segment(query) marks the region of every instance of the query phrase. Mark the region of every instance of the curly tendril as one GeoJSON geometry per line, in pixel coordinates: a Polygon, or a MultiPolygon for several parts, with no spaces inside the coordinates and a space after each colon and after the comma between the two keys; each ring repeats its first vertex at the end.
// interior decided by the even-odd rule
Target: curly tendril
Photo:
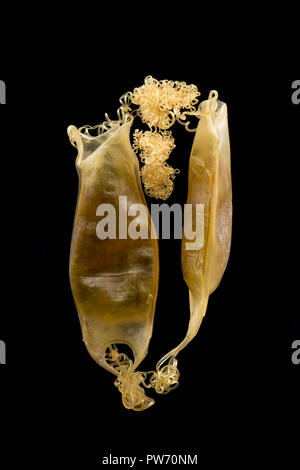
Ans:
{"type": "Polygon", "coordinates": [[[136,153],[140,152],[140,158],[144,165],[141,170],[141,175],[144,185],[145,193],[151,197],[160,198],[164,200],[169,197],[173,190],[173,180],[176,174],[180,172],[177,168],[176,170],[166,163],[167,160],[171,152],[175,147],[174,139],[170,131],[162,131],[158,132],[154,131],[149,131],[143,132],[137,129],[134,133],[133,138],[133,148],[136,153]]]}
{"type": "Polygon", "coordinates": [[[142,86],[134,89],[131,98],[132,103],[139,105],[138,115],[141,117],[142,121],[150,127],[157,127],[160,129],[167,129],[173,125],[175,121],[180,115],[182,108],[192,111],[197,109],[193,106],[199,102],[197,98],[200,94],[195,85],[188,85],[184,82],[165,80],[158,81],[151,76],[146,77],[142,86]]]}
{"type": "Polygon", "coordinates": [[[169,360],[168,364],[162,367],[157,369],[157,371],[153,373],[152,377],[150,379],[150,384],[155,390],[158,394],[164,394],[168,393],[178,387],[179,383],[179,378],[180,374],[177,368],[178,361],[173,355],[169,360]]]}
{"type": "Polygon", "coordinates": [[[130,108],[130,104],[131,100],[130,101],[131,92],[127,92],[120,97],[119,101],[121,105],[117,110],[117,118],[119,119],[114,120],[110,119],[109,115],[105,112],[105,120],[100,124],[93,126],[85,125],[79,128],[79,132],[86,136],[91,137],[95,136],[95,134],[91,134],[91,131],[95,131],[96,135],[101,135],[111,128],[115,126],[122,125],[134,119],[134,111],[130,108]]]}
{"type": "Polygon", "coordinates": [[[133,366],[133,362],[125,353],[119,353],[117,347],[114,345],[110,345],[106,353],[106,362],[115,369],[118,374],[117,378],[114,383],[122,395],[122,401],[125,408],[137,411],[141,411],[153,405],[154,404],[154,400],[146,396],[145,392],[141,385],[145,386],[147,388],[151,387],[145,383],[147,377],[147,373],[134,371],[133,366]]]}
{"type": "Polygon", "coordinates": [[[140,158],[144,165],[141,170],[141,174],[146,194],[151,197],[158,198],[165,200],[171,195],[174,186],[173,181],[179,170],[175,170],[169,165],[166,162],[171,152],[175,147],[174,140],[170,131],[166,131],[177,121],[179,122],[182,115],[182,109],[186,109],[192,113],[196,111],[195,105],[198,101],[199,91],[195,85],[188,85],[184,82],[165,80],[158,81],[151,76],[147,76],[142,87],[135,88],[130,98],[133,104],[138,105],[137,116],[153,130],[144,132],[138,130],[134,136],[134,149],[136,153],[140,152],[140,158]]]}

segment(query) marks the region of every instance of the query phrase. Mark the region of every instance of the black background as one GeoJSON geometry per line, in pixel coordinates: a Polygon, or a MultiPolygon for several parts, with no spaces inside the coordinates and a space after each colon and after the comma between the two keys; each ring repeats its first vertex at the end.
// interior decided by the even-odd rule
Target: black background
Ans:
{"type": "MultiPolygon", "coordinates": [[[[145,457],[146,453],[198,454],[199,463],[240,465],[246,462],[266,461],[281,450],[280,432],[291,432],[291,424],[296,423],[298,389],[296,381],[300,368],[291,363],[291,342],[300,338],[299,312],[296,303],[298,251],[297,206],[297,179],[296,166],[300,151],[299,140],[300,107],[291,103],[291,80],[255,73],[205,74],[196,67],[149,66],[118,70],[108,67],[96,74],[87,60],[85,74],[61,74],[58,68],[55,74],[47,70],[24,78],[1,76],[7,85],[7,106],[1,106],[2,203],[3,235],[2,255],[5,284],[0,322],[0,338],[7,344],[7,365],[1,367],[2,417],[6,413],[9,444],[1,449],[8,451],[11,465],[18,461],[43,465],[47,463],[84,464],[84,468],[95,468],[107,454],[145,457]],[[222,282],[210,299],[206,316],[197,336],[178,357],[181,376],[179,388],[165,396],[156,396],[154,406],[139,414],[124,409],[112,375],[100,368],[89,356],[81,339],[80,327],[68,280],[68,258],[77,193],[76,152],[69,142],[66,131],[68,125],[96,124],[103,120],[105,111],[114,119],[119,96],[141,84],[149,73],[158,79],[168,78],[196,84],[204,100],[212,88],[218,90],[220,99],[228,104],[232,160],[233,198],[233,233],[231,255],[222,282]]],[[[160,283],[153,334],[148,355],[139,369],[152,370],[157,360],[185,336],[189,315],[188,292],[182,278],[180,266],[180,241],[160,240],[160,283]]],[[[171,154],[170,163],[181,170],[175,181],[175,190],[168,202],[186,202],[188,158],[193,137],[177,124],[174,130],[176,148],[171,154]]]]}

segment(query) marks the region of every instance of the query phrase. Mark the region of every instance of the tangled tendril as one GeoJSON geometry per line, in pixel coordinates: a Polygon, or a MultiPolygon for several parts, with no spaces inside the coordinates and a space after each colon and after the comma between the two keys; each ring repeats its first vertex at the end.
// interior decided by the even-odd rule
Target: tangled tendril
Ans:
{"type": "Polygon", "coordinates": [[[176,174],[180,172],[177,168],[176,170],[166,163],[166,161],[175,146],[174,139],[170,131],[162,131],[158,132],[154,131],[148,131],[144,132],[136,130],[133,136],[133,148],[136,153],[140,152],[140,158],[144,165],[141,170],[141,174],[144,185],[145,193],[151,197],[160,198],[164,200],[168,198],[172,192],[173,188],[173,180],[176,174]]]}
{"type": "Polygon", "coordinates": [[[151,131],[142,132],[137,129],[134,133],[133,140],[134,138],[133,148],[135,151],[140,150],[140,158],[142,162],[146,163],[150,163],[157,162],[157,163],[164,162],[168,159],[170,153],[175,147],[174,139],[170,131],[163,131],[159,132],[151,131]]]}
{"type": "Polygon", "coordinates": [[[145,383],[147,374],[143,372],[134,371],[133,366],[133,362],[125,353],[119,353],[117,347],[114,345],[110,345],[106,354],[106,362],[110,365],[118,372],[118,376],[114,383],[122,395],[122,401],[125,408],[137,411],[141,411],[149,407],[154,404],[154,400],[146,396],[144,389],[139,385],[142,384],[147,388],[151,387],[145,383]]]}
{"type": "Polygon", "coordinates": [[[131,100],[130,101],[131,92],[128,92],[120,97],[119,101],[121,105],[117,110],[117,119],[115,120],[110,119],[109,115],[105,112],[105,120],[100,124],[94,126],[86,125],[79,128],[79,131],[83,134],[89,137],[100,135],[104,133],[108,130],[115,126],[119,126],[134,119],[134,111],[130,108],[130,104],[131,100]],[[92,130],[95,134],[91,134],[92,130]]]}
{"type": "Polygon", "coordinates": [[[178,361],[175,357],[171,357],[167,365],[164,366],[160,369],[153,373],[152,377],[150,379],[150,384],[155,390],[158,394],[165,394],[176,388],[179,384],[179,378],[180,374],[177,368],[178,361]]]}
{"type": "Polygon", "coordinates": [[[134,149],[136,153],[140,152],[140,158],[144,165],[141,170],[141,174],[146,194],[151,197],[158,198],[165,200],[171,195],[174,185],[173,181],[179,170],[171,167],[166,162],[171,152],[175,147],[174,140],[170,131],[165,130],[172,126],[176,120],[180,122],[182,108],[192,112],[196,111],[195,105],[198,101],[199,91],[195,85],[188,85],[184,82],[165,80],[159,81],[148,75],[141,87],[135,88],[130,98],[133,104],[139,105],[137,112],[143,122],[147,124],[153,130],[144,132],[140,131],[136,131],[134,135],[134,149]]]}
{"type": "Polygon", "coordinates": [[[200,94],[195,85],[188,85],[184,82],[165,80],[158,81],[151,76],[147,76],[144,81],[144,85],[138,88],[135,88],[131,96],[131,102],[139,106],[138,114],[145,123],[151,128],[167,129],[173,125],[176,119],[180,117],[181,109],[183,108],[192,111],[197,109],[193,106],[198,102],[197,98],[200,94]]]}

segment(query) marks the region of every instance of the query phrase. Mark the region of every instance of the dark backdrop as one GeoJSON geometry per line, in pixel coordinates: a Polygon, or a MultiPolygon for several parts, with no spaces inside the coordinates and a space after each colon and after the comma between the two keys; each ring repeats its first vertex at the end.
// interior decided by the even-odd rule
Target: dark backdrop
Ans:
{"type": "MultiPolygon", "coordinates": [[[[96,69],[87,61],[85,75],[43,72],[23,78],[3,76],[7,86],[7,106],[1,106],[2,208],[4,242],[2,246],[3,269],[5,284],[0,322],[0,338],[7,344],[7,365],[0,366],[3,407],[13,442],[18,442],[18,451],[10,451],[10,461],[62,463],[99,464],[105,454],[143,456],[147,453],[198,454],[199,463],[208,458],[210,463],[243,463],[236,450],[243,450],[243,459],[257,461],[257,451],[278,452],[276,426],[281,416],[288,430],[295,408],[297,366],[291,363],[291,342],[300,338],[299,315],[296,308],[297,276],[290,270],[297,265],[297,185],[296,162],[299,157],[299,130],[300,108],[291,103],[291,80],[241,72],[205,75],[195,67],[145,67],[135,70],[96,69]],[[119,96],[141,84],[149,73],[159,79],[167,78],[196,84],[205,100],[210,89],[218,90],[220,99],[228,104],[232,160],[233,196],[233,233],[230,259],[220,286],[210,297],[207,314],[196,338],[179,355],[180,387],[168,395],[155,397],[155,406],[137,414],[123,408],[118,390],[113,385],[114,377],[96,364],[85,350],[68,280],[68,258],[77,193],[77,176],[74,163],[76,151],[69,143],[66,131],[68,125],[96,124],[103,120],[105,111],[114,118],[119,96]],[[275,435],[271,445],[265,441],[270,434],[275,435]]],[[[153,334],[148,355],[140,369],[151,370],[158,359],[185,336],[189,315],[188,292],[182,278],[180,266],[180,241],[160,240],[160,283],[153,334]]],[[[178,125],[173,129],[177,147],[171,154],[170,163],[182,171],[175,181],[175,190],[168,202],[185,202],[187,185],[187,165],[193,136],[178,125]]]]}

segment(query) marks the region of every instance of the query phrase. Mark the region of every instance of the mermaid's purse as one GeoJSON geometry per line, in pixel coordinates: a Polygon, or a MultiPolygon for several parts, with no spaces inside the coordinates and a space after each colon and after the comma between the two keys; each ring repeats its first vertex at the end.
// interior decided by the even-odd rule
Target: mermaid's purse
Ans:
{"type": "MultiPolygon", "coordinates": [[[[129,134],[132,121],[115,124],[103,134],[92,137],[88,132],[82,133],[74,125],[68,128],[69,138],[78,151],[76,163],[80,183],[72,238],[70,258],[70,276],[71,286],[81,325],[84,342],[89,353],[98,364],[117,376],[115,383],[121,392],[124,407],[135,410],[142,410],[152,405],[155,401],[145,396],[144,389],[139,385],[145,381],[145,375],[135,370],[147,354],[148,346],[152,331],[158,285],[158,241],[147,234],[146,239],[128,237],[125,225],[129,225],[127,207],[139,209],[143,206],[144,210],[135,222],[140,224],[140,229],[151,230],[151,221],[140,182],[138,160],[130,145],[129,134]],[[131,348],[135,360],[130,359],[124,354],[119,353],[116,344],[125,344],[131,348]],[[117,214],[123,214],[123,219],[117,218],[117,214]],[[119,236],[119,230],[123,231],[123,238],[119,236]]],[[[135,227],[131,227],[133,237],[135,227]]]]}
{"type": "Polygon", "coordinates": [[[195,115],[199,118],[189,162],[188,193],[186,204],[191,206],[185,212],[185,217],[191,209],[192,214],[189,223],[185,219],[182,243],[182,269],[184,279],[189,289],[190,309],[190,319],[187,334],[181,343],[162,358],[157,364],[157,370],[151,380],[153,386],[158,393],[167,393],[178,384],[179,375],[176,356],[196,335],[206,312],[209,295],[216,289],[221,280],[229,258],[231,239],[232,213],[232,199],[230,151],[226,104],[217,100],[217,92],[211,92],[209,99],[201,103],[195,115]],[[197,219],[197,213],[203,215],[198,225],[196,222],[196,241],[192,242],[184,236],[195,231],[190,224],[197,219]]]}

